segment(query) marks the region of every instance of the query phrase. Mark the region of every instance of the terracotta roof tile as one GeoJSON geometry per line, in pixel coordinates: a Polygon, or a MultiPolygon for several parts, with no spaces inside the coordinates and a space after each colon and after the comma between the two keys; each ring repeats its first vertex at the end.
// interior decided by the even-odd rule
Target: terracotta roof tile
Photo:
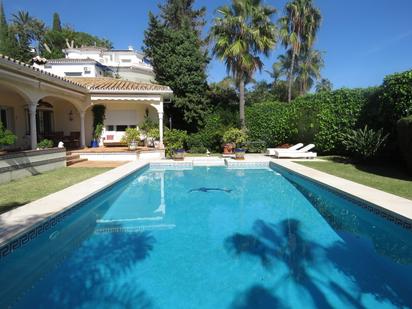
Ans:
{"type": "Polygon", "coordinates": [[[171,91],[169,87],[157,84],[138,82],[112,78],[106,77],[66,77],[65,79],[72,81],[85,87],[90,90],[106,90],[113,91],[117,90],[124,91],[171,91]]]}

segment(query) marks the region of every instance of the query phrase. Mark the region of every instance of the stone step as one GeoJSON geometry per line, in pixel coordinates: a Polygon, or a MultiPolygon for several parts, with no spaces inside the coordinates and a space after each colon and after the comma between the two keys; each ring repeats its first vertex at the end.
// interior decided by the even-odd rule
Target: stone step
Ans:
{"type": "Polygon", "coordinates": [[[66,166],[70,166],[81,162],[88,161],[88,159],[84,158],[80,158],[76,159],[70,160],[66,162],[66,166]]]}

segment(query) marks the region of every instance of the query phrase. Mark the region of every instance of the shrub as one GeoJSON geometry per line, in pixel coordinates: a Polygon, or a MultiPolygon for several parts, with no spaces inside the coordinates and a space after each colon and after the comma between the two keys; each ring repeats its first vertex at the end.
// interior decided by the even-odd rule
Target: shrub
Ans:
{"type": "Polygon", "coordinates": [[[157,128],[152,128],[148,130],[147,135],[149,138],[153,138],[154,140],[158,140],[160,139],[160,135],[159,128],[155,127],[157,128]]]}
{"type": "Polygon", "coordinates": [[[98,123],[95,128],[94,133],[94,139],[98,141],[99,139],[100,141],[101,134],[102,136],[104,126],[103,125],[102,123],[98,123]]]}
{"type": "Polygon", "coordinates": [[[9,130],[3,128],[3,125],[1,121],[0,122],[0,148],[3,146],[15,144],[17,137],[9,130]]]}
{"type": "Polygon", "coordinates": [[[129,145],[130,143],[135,142],[139,142],[140,140],[140,133],[138,129],[136,128],[127,128],[121,140],[122,143],[125,143],[129,145]]]}
{"type": "Polygon", "coordinates": [[[256,104],[246,108],[245,115],[246,113],[246,125],[248,129],[249,139],[252,142],[260,141],[264,143],[268,146],[276,146],[283,143],[288,142],[295,133],[296,129],[291,124],[291,112],[294,108],[293,104],[289,104],[276,102],[265,102],[267,103],[256,104]]]}
{"type": "Polygon", "coordinates": [[[44,139],[38,143],[37,146],[38,148],[43,149],[52,148],[53,146],[53,142],[52,140],[44,139]]]}
{"type": "Polygon", "coordinates": [[[312,94],[297,98],[291,103],[294,106],[292,119],[288,126],[296,130],[293,140],[304,143],[314,143],[320,153],[329,153],[342,154],[346,151],[343,143],[344,137],[352,130],[364,125],[359,122],[360,117],[368,105],[370,96],[372,92],[368,89],[340,89],[335,91],[312,94]]]}
{"type": "Polygon", "coordinates": [[[92,109],[93,117],[93,130],[95,130],[98,124],[103,124],[105,119],[105,113],[106,109],[105,105],[101,105],[99,104],[97,105],[93,105],[92,109]]]}
{"type": "Polygon", "coordinates": [[[382,112],[388,125],[386,129],[390,132],[396,132],[396,123],[401,118],[412,114],[412,70],[386,76],[382,85],[379,99],[382,108],[382,112]]]}
{"type": "Polygon", "coordinates": [[[233,143],[237,145],[235,146],[239,148],[243,146],[244,146],[248,138],[248,136],[245,130],[240,129],[236,128],[230,128],[224,133],[223,138],[223,142],[226,143],[233,143]]]}
{"type": "Polygon", "coordinates": [[[192,134],[188,137],[187,143],[188,149],[189,147],[190,152],[195,153],[205,153],[208,148],[206,145],[207,145],[207,141],[205,141],[205,139],[204,135],[200,132],[192,134]]]}
{"type": "Polygon", "coordinates": [[[375,157],[380,149],[384,146],[384,144],[388,137],[389,134],[383,135],[383,129],[376,131],[370,129],[369,130],[367,124],[363,129],[353,130],[346,134],[343,142],[346,148],[349,152],[351,157],[355,159],[360,161],[364,161],[375,157]]]}
{"type": "Polygon", "coordinates": [[[222,146],[222,141],[223,135],[227,128],[232,127],[235,123],[237,119],[233,121],[233,114],[226,112],[222,110],[217,110],[213,113],[209,114],[205,117],[204,126],[199,132],[190,135],[187,142],[189,148],[191,152],[196,153],[194,152],[205,153],[207,148],[212,151],[219,152],[222,146]]]}
{"type": "Polygon", "coordinates": [[[397,126],[398,144],[409,171],[412,172],[412,116],[411,116],[400,119],[397,123],[397,126]]]}
{"type": "Polygon", "coordinates": [[[171,157],[173,150],[181,149],[184,148],[185,144],[187,140],[187,132],[185,131],[174,129],[171,130],[166,128],[164,136],[164,141],[167,155],[171,157]]]}

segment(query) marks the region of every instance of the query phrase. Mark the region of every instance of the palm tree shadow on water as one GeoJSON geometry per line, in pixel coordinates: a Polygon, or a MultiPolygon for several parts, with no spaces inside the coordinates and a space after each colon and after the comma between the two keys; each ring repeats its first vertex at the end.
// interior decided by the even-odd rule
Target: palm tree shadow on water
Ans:
{"type": "Polygon", "coordinates": [[[407,306],[411,299],[406,289],[396,281],[396,275],[390,274],[379,274],[381,280],[370,280],[370,274],[379,269],[369,268],[363,263],[359,263],[356,267],[356,259],[362,259],[362,250],[354,245],[352,241],[340,241],[327,248],[312,241],[306,240],[301,233],[299,221],[295,219],[283,220],[278,224],[273,224],[260,220],[255,221],[251,234],[234,234],[226,239],[224,245],[227,251],[234,256],[240,256],[245,255],[255,257],[267,271],[273,273],[280,262],[287,267],[287,275],[280,278],[273,276],[273,281],[268,283],[276,287],[269,289],[260,285],[255,285],[237,296],[232,304],[232,308],[281,308],[289,305],[284,304],[282,299],[273,293],[277,286],[281,286],[287,279],[291,279],[298,288],[304,289],[311,298],[316,308],[331,308],[335,307],[325,295],[325,291],[336,296],[343,303],[354,308],[365,308],[361,301],[362,296],[366,293],[371,294],[379,301],[388,301],[398,307],[407,306]],[[314,277],[309,270],[315,270],[319,263],[330,263],[347,277],[352,279],[357,286],[355,290],[348,291],[327,274],[323,274],[326,280],[320,280],[314,277]]]}
{"type": "Polygon", "coordinates": [[[147,232],[131,233],[115,233],[97,235],[88,241],[66,261],[52,281],[58,280],[60,284],[51,286],[50,290],[45,291],[39,290],[45,295],[36,295],[41,299],[47,300],[48,304],[62,308],[72,308],[81,306],[92,307],[153,308],[153,302],[144,290],[139,286],[139,282],[130,281],[130,275],[134,270],[136,265],[149,257],[155,242],[155,238],[147,232]]]}

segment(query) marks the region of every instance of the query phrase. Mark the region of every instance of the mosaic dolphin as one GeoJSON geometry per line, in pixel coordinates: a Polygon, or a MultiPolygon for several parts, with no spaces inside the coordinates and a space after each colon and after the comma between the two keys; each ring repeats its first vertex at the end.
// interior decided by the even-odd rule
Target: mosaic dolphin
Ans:
{"type": "Polygon", "coordinates": [[[192,192],[197,191],[202,192],[206,192],[206,193],[210,191],[221,191],[229,193],[232,192],[232,189],[213,188],[212,188],[200,187],[202,188],[192,189],[188,191],[189,193],[192,192]]]}

